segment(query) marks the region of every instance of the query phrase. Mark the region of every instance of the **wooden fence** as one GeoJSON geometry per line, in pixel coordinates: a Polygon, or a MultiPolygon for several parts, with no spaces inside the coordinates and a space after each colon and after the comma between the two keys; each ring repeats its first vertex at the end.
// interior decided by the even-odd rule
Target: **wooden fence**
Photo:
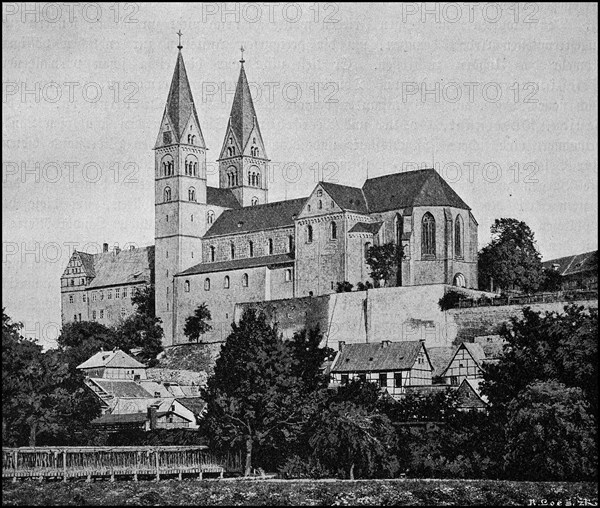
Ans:
{"type": "Polygon", "coordinates": [[[162,475],[177,475],[181,481],[183,474],[195,474],[200,480],[206,472],[222,477],[225,472],[237,472],[242,470],[241,456],[229,456],[218,458],[208,453],[206,446],[147,446],[135,447],[36,447],[2,448],[2,480],[12,478],[13,482],[20,478],[36,478],[40,480],[47,478],[62,478],[64,482],[69,478],[85,477],[89,481],[96,477],[109,477],[112,482],[117,475],[132,476],[136,482],[140,475],[152,475],[158,481],[162,475]]]}
{"type": "Polygon", "coordinates": [[[453,308],[465,308],[495,306],[518,305],[525,305],[538,303],[565,302],[573,301],[598,300],[598,290],[592,290],[588,291],[582,290],[568,291],[553,293],[540,293],[532,295],[520,295],[488,298],[484,297],[477,299],[461,298],[453,308]]]}

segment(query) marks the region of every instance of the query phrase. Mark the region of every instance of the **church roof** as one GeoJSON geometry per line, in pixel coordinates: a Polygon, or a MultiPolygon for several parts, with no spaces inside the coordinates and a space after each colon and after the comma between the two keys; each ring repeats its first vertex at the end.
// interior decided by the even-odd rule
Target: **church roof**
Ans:
{"type": "Polygon", "coordinates": [[[113,251],[93,255],[93,268],[95,276],[88,288],[96,288],[115,285],[138,283],[147,283],[151,282],[154,265],[154,246],[149,246],[135,249],[124,249],[117,253],[113,251]]]}
{"type": "Polygon", "coordinates": [[[260,267],[260,266],[289,264],[294,262],[294,257],[290,254],[278,254],[274,255],[248,258],[242,258],[218,262],[204,263],[200,263],[180,273],[175,276],[182,276],[216,272],[260,267]]]}
{"type": "Polygon", "coordinates": [[[211,187],[207,187],[207,204],[221,207],[234,209],[235,208],[240,208],[241,206],[233,193],[230,189],[226,189],[211,187]]]}
{"type": "Polygon", "coordinates": [[[349,233],[367,233],[376,234],[380,229],[383,223],[384,222],[367,223],[361,222],[357,222],[349,231],[349,233]]]}
{"type": "Polygon", "coordinates": [[[588,271],[596,271],[598,260],[597,256],[598,250],[589,252],[550,260],[542,262],[543,267],[550,270],[554,269],[554,265],[558,265],[557,270],[561,276],[565,276],[588,271]]]}
{"type": "Polygon", "coordinates": [[[420,341],[404,341],[402,342],[389,342],[386,346],[382,343],[365,343],[349,344],[345,345],[338,355],[332,367],[331,372],[358,372],[403,370],[412,368],[424,344],[420,341]]]}
{"type": "Polygon", "coordinates": [[[345,210],[355,211],[363,213],[368,213],[368,206],[363,193],[361,189],[359,188],[326,182],[320,182],[320,184],[324,190],[328,193],[339,207],[345,210]]]}
{"type": "MultiPolygon", "coordinates": [[[[169,92],[165,111],[172,125],[176,137],[175,141],[179,142],[192,114],[193,115],[200,129],[200,124],[194,103],[181,51],[179,51],[175,68],[169,92]]],[[[204,147],[204,140],[200,131],[201,146],[204,147]]]]}
{"type": "Polygon", "coordinates": [[[421,206],[449,206],[469,210],[471,210],[465,203],[439,174],[433,169],[425,169],[407,172],[391,174],[366,180],[362,188],[370,213],[374,213],[408,207],[421,206]]]}
{"type": "Polygon", "coordinates": [[[253,130],[255,123],[258,125],[257,119],[243,63],[241,67],[230,116],[230,125],[236,137],[241,145],[241,150],[243,151],[253,130]]]}
{"type": "Polygon", "coordinates": [[[224,211],[216,220],[212,226],[203,237],[208,238],[239,233],[246,233],[271,229],[294,226],[294,216],[298,215],[307,198],[298,198],[289,200],[228,210],[224,211]]]}

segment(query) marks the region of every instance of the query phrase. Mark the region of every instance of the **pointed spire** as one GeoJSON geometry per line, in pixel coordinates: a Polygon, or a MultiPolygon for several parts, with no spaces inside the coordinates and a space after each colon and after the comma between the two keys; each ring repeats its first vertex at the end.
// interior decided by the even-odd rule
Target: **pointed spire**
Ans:
{"type": "Polygon", "coordinates": [[[241,145],[243,151],[255,125],[258,129],[258,123],[249,86],[244,67],[243,50],[242,46],[242,55],[240,72],[230,115],[230,125],[241,145]]]}
{"type": "MultiPolygon", "coordinates": [[[[180,142],[182,134],[186,127],[192,114],[200,130],[200,124],[194,103],[181,50],[182,47],[180,42],[176,65],[169,92],[165,111],[175,132],[175,142],[180,142]]],[[[203,137],[200,135],[201,144],[204,144],[203,137]]]]}

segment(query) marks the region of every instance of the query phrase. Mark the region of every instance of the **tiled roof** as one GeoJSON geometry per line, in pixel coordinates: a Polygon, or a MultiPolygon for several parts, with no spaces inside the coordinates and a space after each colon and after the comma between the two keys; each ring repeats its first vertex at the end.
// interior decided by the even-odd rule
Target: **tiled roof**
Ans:
{"type": "Polygon", "coordinates": [[[386,347],[381,343],[369,343],[347,344],[339,353],[330,372],[390,371],[408,369],[412,368],[423,345],[422,341],[406,341],[402,342],[390,342],[386,347]]]}
{"type": "Polygon", "coordinates": [[[307,198],[296,199],[276,202],[224,211],[216,220],[212,226],[205,235],[204,238],[240,233],[245,233],[285,227],[294,227],[294,216],[299,213],[307,198]]]}
{"type": "Polygon", "coordinates": [[[295,262],[292,254],[279,254],[277,255],[237,259],[219,262],[201,263],[182,272],[174,276],[182,276],[198,274],[209,273],[232,270],[253,268],[262,266],[287,264],[295,262]]]}
{"type": "Polygon", "coordinates": [[[362,190],[366,199],[369,211],[371,213],[416,206],[449,206],[464,209],[470,209],[441,176],[433,168],[408,172],[397,173],[369,179],[364,184],[362,190]]]}
{"type": "MultiPolygon", "coordinates": [[[[245,72],[244,66],[242,64],[240,72],[230,115],[230,125],[241,146],[242,153],[243,152],[257,120],[255,111],[249,86],[245,72]]],[[[266,153],[262,155],[266,158],[266,153]]]]}
{"type": "Polygon", "coordinates": [[[207,205],[219,206],[225,208],[229,208],[233,209],[242,207],[230,189],[226,189],[211,187],[207,187],[207,205]]]}
{"type": "Polygon", "coordinates": [[[81,260],[86,274],[91,277],[95,277],[94,262],[94,255],[83,252],[77,251],[77,253],[81,260]]]}
{"type": "Polygon", "coordinates": [[[380,229],[383,223],[384,222],[367,223],[361,222],[357,222],[349,231],[349,233],[365,233],[376,234],[380,229]]]}
{"type": "Polygon", "coordinates": [[[92,381],[100,387],[105,392],[115,397],[147,398],[153,395],[146,390],[139,384],[133,381],[127,380],[117,380],[101,378],[92,378],[92,381]]]}
{"type": "Polygon", "coordinates": [[[433,377],[439,376],[443,373],[451,359],[454,357],[455,347],[428,347],[427,350],[431,362],[434,369],[432,373],[433,377]]]}
{"type": "MultiPolygon", "coordinates": [[[[180,141],[182,134],[186,127],[191,116],[193,115],[200,129],[200,124],[194,103],[186,71],[181,51],[179,51],[173,76],[168,96],[165,112],[169,118],[175,132],[176,142],[180,141]]],[[[205,147],[204,141],[201,131],[198,146],[205,147]]]]}
{"type": "Polygon", "coordinates": [[[144,423],[147,419],[146,413],[127,413],[123,414],[106,414],[99,417],[91,421],[91,425],[103,425],[126,424],[144,423]]]}
{"type": "Polygon", "coordinates": [[[181,404],[190,410],[197,415],[201,415],[204,410],[206,406],[206,402],[199,397],[179,397],[175,399],[181,404]]]}
{"type": "Polygon", "coordinates": [[[480,368],[483,368],[483,363],[485,359],[485,354],[483,349],[481,345],[477,343],[471,343],[465,342],[461,345],[467,349],[474,360],[480,368]]]}
{"type": "Polygon", "coordinates": [[[96,368],[100,367],[123,368],[146,368],[146,366],[120,350],[114,351],[100,351],[78,366],[77,369],[96,368]]]}
{"type": "Polygon", "coordinates": [[[543,267],[550,270],[553,269],[553,265],[558,265],[558,271],[561,276],[565,276],[588,271],[597,271],[598,267],[598,250],[589,252],[550,260],[542,262],[543,267]]]}
{"type": "Polygon", "coordinates": [[[328,182],[320,182],[320,184],[325,191],[329,194],[338,206],[344,210],[354,211],[364,213],[368,212],[367,202],[365,200],[365,196],[360,188],[336,184],[328,182]]]}
{"type": "Polygon", "coordinates": [[[152,277],[154,269],[154,256],[155,250],[154,246],[150,246],[134,249],[126,249],[122,250],[117,254],[113,252],[102,253],[93,255],[95,277],[87,288],[98,288],[107,286],[138,283],[142,283],[146,284],[152,282],[152,277]]]}

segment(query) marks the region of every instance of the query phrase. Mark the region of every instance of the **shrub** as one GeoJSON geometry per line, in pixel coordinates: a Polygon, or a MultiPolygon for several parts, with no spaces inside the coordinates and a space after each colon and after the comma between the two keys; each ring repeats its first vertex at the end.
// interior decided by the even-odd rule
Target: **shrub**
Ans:
{"type": "Polygon", "coordinates": [[[310,457],[307,460],[303,459],[296,454],[288,459],[279,469],[279,475],[285,479],[316,479],[327,478],[333,476],[331,472],[321,465],[318,459],[310,457]]]}
{"type": "Polygon", "coordinates": [[[345,282],[339,282],[337,283],[336,292],[338,293],[347,292],[351,292],[353,288],[353,285],[349,282],[347,281],[343,281],[345,282]]]}
{"type": "Polygon", "coordinates": [[[438,302],[441,310],[444,311],[457,307],[459,302],[462,298],[461,294],[455,291],[447,291],[444,295],[438,302]]]}

